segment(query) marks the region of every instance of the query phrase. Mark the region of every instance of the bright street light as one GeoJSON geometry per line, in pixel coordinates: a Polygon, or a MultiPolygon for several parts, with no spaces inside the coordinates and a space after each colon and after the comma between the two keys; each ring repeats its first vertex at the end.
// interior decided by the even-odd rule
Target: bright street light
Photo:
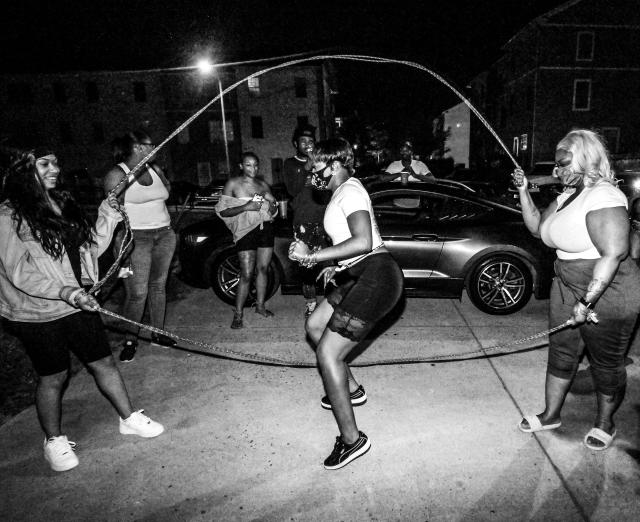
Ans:
{"type": "MultiPolygon", "coordinates": [[[[222,84],[221,82],[220,75],[218,75],[217,79],[219,91],[222,123],[223,138],[224,142],[227,174],[230,178],[231,173],[229,153],[227,132],[226,125],[226,118],[224,104],[222,84]]],[[[202,58],[197,63],[197,68],[203,76],[207,76],[212,73],[215,67],[208,59],[202,58]]]]}
{"type": "Polygon", "coordinates": [[[197,66],[201,74],[206,75],[210,74],[213,70],[214,66],[210,61],[205,58],[198,61],[197,66]]]}

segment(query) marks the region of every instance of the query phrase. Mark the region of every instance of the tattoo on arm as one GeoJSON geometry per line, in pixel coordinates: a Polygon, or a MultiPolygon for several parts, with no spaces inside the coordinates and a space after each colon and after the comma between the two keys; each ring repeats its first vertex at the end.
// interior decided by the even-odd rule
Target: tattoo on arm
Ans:
{"type": "Polygon", "coordinates": [[[588,284],[587,292],[585,298],[587,301],[592,302],[599,297],[600,297],[608,285],[608,282],[602,279],[595,278],[588,284]]]}

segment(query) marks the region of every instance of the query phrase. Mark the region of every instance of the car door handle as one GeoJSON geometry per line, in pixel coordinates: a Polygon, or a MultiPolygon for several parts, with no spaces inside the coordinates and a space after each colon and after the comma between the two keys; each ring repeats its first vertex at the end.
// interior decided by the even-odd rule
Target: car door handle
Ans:
{"type": "Polygon", "coordinates": [[[425,241],[437,241],[439,240],[439,236],[435,234],[414,234],[413,236],[412,234],[412,239],[416,240],[425,241]]]}

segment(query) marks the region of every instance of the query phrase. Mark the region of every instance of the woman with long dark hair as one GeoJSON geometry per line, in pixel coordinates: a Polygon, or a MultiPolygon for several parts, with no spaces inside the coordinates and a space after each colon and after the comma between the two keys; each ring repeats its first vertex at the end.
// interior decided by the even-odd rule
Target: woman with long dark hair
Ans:
{"type": "Polygon", "coordinates": [[[403,284],[402,271],[383,245],[368,193],[359,180],[353,177],[353,151],[349,143],[341,138],[318,142],[312,155],[313,165],[312,183],[317,190],[332,193],[324,215],[323,225],[334,245],[314,252],[300,240],[290,245],[289,256],[308,268],[320,262],[337,261],[338,265],[323,269],[321,275],[327,283],[339,272],[338,285],[315,309],[306,321],[306,331],[316,347],[316,355],[327,396],[321,399],[322,407],[332,410],[340,431],[332,453],[323,461],[326,469],[339,469],[368,451],[370,447],[370,440],[356,425],[353,406],[364,404],[367,398],[364,388],[358,384],[345,360],[349,353],[361,342],[377,323],[393,309],[402,294],[403,284]]]}
{"type": "MultiPolygon", "coordinates": [[[[136,176],[130,175],[130,171],[142,161],[153,149],[154,145],[149,135],[144,131],[136,130],[116,139],[112,144],[114,159],[118,164],[105,175],[104,188],[107,193],[119,186],[117,196],[127,212],[133,236],[133,248],[129,254],[129,267],[132,273],[123,280],[126,294],[122,315],[137,322],[141,321],[146,306],[148,306],[151,325],[163,329],[166,309],[166,285],[170,267],[176,244],[176,236],[171,226],[169,213],[165,202],[169,196],[170,185],[161,168],[155,163],[146,163],[136,176]]],[[[124,363],[134,360],[138,344],[138,328],[128,327],[120,357],[124,363]]],[[[176,342],[169,337],[153,333],[152,343],[163,346],[175,346],[176,342]]]]}
{"type": "Polygon", "coordinates": [[[120,218],[116,198],[102,201],[94,227],[69,193],[57,189],[60,171],[56,155],[48,148],[38,148],[29,151],[14,151],[4,174],[3,195],[6,199],[0,205],[0,312],[7,330],[22,342],[39,377],[36,392],[36,407],[40,424],[45,434],[44,455],[53,470],[64,471],[77,466],[78,460],[73,450],[75,443],[69,441],[62,429],[61,420],[62,393],[69,374],[70,350],[86,365],[100,390],[120,415],[119,428],[121,433],[153,438],[163,432],[163,426],[133,409],[121,376],[115,364],[97,309],[99,303],[83,289],[98,279],[98,256],[109,246],[115,226],[120,218]]]}

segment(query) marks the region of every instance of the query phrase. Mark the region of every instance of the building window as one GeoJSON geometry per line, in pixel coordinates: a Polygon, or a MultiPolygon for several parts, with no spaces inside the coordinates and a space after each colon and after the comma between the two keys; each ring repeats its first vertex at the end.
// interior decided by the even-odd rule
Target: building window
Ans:
{"type": "Polygon", "coordinates": [[[67,122],[59,122],[59,130],[61,142],[65,144],[73,144],[73,137],[71,125],[67,122]]]}
{"type": "Polygon", "coordinates": [[[573,100],[573,111],[586,111],[590,110],[591,94],[591,80],[587,79],[574,79],[573,100]]]}
{"type": "Polygon", "coordinates": [[[295,95],[296,98],[307,98],[307,83],[306,78],[302,77],[294,77],[295,95]]]}
{"type": "Polygon", "coordinates": [[[201,187],[205,187],[211,184],[212,180],[212,173],[211,166],[210,162],[198,162],[197,165],[198,185],[201,187]]]}
{"type": "Polygon", "coordinates": [[[98,122],[94,122],[92,125],[92,131],[93,139],[95,143],[101,144],[105,142],[105,136],[104,129],[102,124],[98,122]]]}
{"type": "MultiPolygon", "coordinates": [[[[208,125],[208,129],[209,139],[210,143],[224,142],[224,136],[222,124],[221,120],[209,120],[208,125]]],[[[226,137],[228,142],[234,141],[235,136],[234,134],[232,121],[226,120],[226,137]]]]}
{"type": "Polygon", "coordinates": [[[279,157],[274,157],[276,158],[271,158],[271,162],[272,184],[274,185],[278,183],[283,183],[283,159],[279,157]]]}
{"type": "Polygon", "coordinates": [[[262,117],[258,116],[251,116],[251,136],[254,138],[264,138],[263,127],[263,122],[262,117]]]}
{"type": "Polygon", "coordinates": [[[52,84],[54,99],[56,103],[67,103],[67,98],[66,91],[63,83],[59,82],[56,82],[52,84]]]}
{"type": "Polygon", "coordinates": [[[87,82],[86,85],[86,91],[87,101],[92,102],[97,102],[99,99],[99,94],[98,87],[96,83],[97,82],[87,82]]]}
{"type": "Polygon", "coordinates": [[[259,77],[250,77],[247,82],[249,93],[252,96],[256,97],[260,95],[260,81],[259,77]]]}
{"type": "Polygon", "coordinates": [[[137,102],[147,102],[147,97],[146,86],[145,82],[134,82],[133,86],[134,88],[134,100],[137,102]]]}
{"type": "Polygon", "coordinates": [[[30,85],[21,81],[20,83],[13,83],[8,85],[7,92],[9,102],[15,104],[29,104],[33,103],[33,94],[30,85]]]}
{"type": "Polygon", "coordinates": [[[601,133],[604,139],[609,152],[614,154],[619,152],[620,127],[604,127],[601,129],[601,133]]]}
{"type": "Polygon", "coordinates": [[[177,138],[177,142],[180,144],[184,145],[189,143],[190,141],[189,127],[188,126],[178,133],[177,138]]]}
{"type": "Polygon", "coordinates": [[[305,126],[309,124],[308,120],[308,116],[304,115],[302,116],[297,116],[297,126],[300,127],[305,126]]]}
{"type": "Polygon", "coordinates": [[[592,61],[594,56],[594,32],[580,32],[577,34],[576,57],[576,61],[592,61]]]}

